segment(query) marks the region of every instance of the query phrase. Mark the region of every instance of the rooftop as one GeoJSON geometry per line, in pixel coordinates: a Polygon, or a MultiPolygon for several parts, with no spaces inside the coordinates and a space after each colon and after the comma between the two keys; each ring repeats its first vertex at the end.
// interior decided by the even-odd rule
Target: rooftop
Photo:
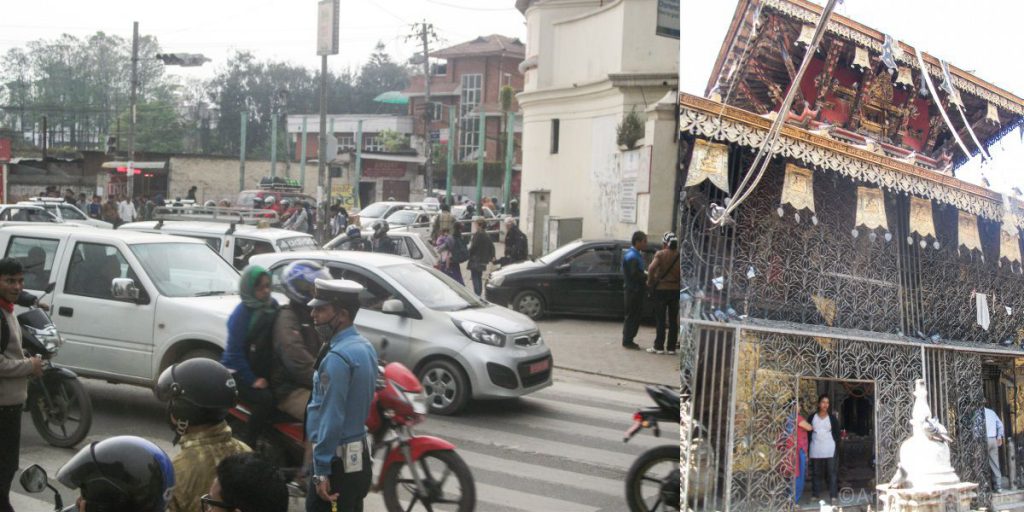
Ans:
{"type": "Polygon", "coordinates": [[[431,57],[446,59],[467,56],[502,55],[525,58],[525,45],[518,39],[496,34],[480,36],[475,39],[454,45],[431,53],[431,57]]]}

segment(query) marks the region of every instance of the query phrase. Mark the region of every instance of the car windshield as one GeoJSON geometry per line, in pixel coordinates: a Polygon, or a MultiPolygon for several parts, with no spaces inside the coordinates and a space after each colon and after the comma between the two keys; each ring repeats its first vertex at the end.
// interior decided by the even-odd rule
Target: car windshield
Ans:
{"type": "Polygon", "coordinates": [[[392,225],[399,225],[404,226],[414,224],[416,219],[420,212],[409,210],[400,210],[388,216],[386,220],[392,225]]]}
{"type": "Polygon", "coordinates": [[[314,238],[310,236],[300,236],[282,239],[281,239],[276,242],[281,252],[289,252],[311,250],[316,250],[318,247],[314,238]]]}
{"type": "Polygon", "coordinates": [[[572,242],[556,249],[538,259],[538,261],[544,264],[551,264],[573,251],[579,248],[583,243],[579,241],[572,242]]]}
{"type": "Polygon", "coordinates": [[[462,286],[444,274],[432,268],[410,263],[380,267],[383,272],[398,282],[412,295],[430,309],[441,311],[453,311],[477,307],[482,307],[484,303],[462,286]]]}
{"type": "Polygon", "coordinates": [[[382,203],[375,203],[368,206],[359,212],[359,216],[366,218],[380,218],[385,214],[389,207],[389,205],[382,203]]]}
{"type": "Polygon", "coordinates": [[[61,209],[62,215],[64,219],[79,220],[86,220],[86,218],[78,209],[68,206],[62,206],[61,209]]]}
{"type": "Polygon", "coordinates": [[[173,297],[205,296],[237,293],[239,273],[207,245],[198,243],[143,243],[130,245],[131,250],[139,260],[149,277],[163,296],[173,297]]]}

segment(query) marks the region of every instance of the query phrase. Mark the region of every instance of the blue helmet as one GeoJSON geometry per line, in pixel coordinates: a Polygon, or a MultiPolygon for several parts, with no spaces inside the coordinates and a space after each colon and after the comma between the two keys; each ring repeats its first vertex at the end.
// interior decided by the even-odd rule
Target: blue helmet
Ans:
{"type": "Polygon", "coordinates": [[[332,276],[322,265],[308,260],[298,260],[287,265],[283,271],[281,277],[285,294],[293,304],[300,304],[305,305],[313,299],[316,279],[331,280],[332,276]]]}
{"type": "Polygon", "coordinates": [[[73,489],[81,488],[81,496],[90,504],[101,505],[104,510],[129,510],[141,512],[163,512],[169,503],[175,483],[175,477],[171,460],[165,452],[150,441],[134,436],[117,436],[87,445],[58,470],[56,477],[62,484],[73,489]]]}
{"type": "Polygon", "coordinates": [[[359,227],[355,225],[350,225],[346,230],[346,235],[350,238],[357,238],[361,237],[361,231],[359,227]]]}

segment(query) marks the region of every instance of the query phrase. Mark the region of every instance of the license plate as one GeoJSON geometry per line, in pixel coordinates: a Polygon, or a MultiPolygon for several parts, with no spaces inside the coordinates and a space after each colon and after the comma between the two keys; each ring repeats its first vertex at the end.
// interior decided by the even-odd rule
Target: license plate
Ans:
{"type": "Polygon", "coordinates": [[[542,372],[548,370],[550,367],[550,359],[545,359],[545,360],[535,363],[529,365],[528,369],[530,374],[534,374],[542,372]]]}

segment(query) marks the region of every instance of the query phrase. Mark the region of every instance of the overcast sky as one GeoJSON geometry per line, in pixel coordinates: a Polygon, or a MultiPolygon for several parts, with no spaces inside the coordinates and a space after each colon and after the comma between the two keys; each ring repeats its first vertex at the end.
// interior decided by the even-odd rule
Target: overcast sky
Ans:
{"type": "MultiPolygon", "coordinates": [[[[38,38],[54,38],[63,33],[82,36],[102,31],[131,39],[133,21],[140,22],[140,33],[156,36],[164,50],[171,52],[203,53],[214,61],[199,69],[167,68],[171,74],[200,77],[210,76],[237,50],[251,50],[258,58],[291,61],[319,70],[320,61],[316,54],[317,0],[179,0],[158,2],[150,0],[39,0],[23,2],[3,0],[0,10],[0,53],[38,38]]],[[[366,60],[378,40],[383,41],[394,57],[405,60],[412,56],[419,41],[404,41],[411,25],[424,19],[434,25],[442,47],[494,33],[525,39],[525,19],[514,7],[514,0],[341,0],[340,53],[328,59],[332,70],[359,66],[366,60]]]]}
{"type": "MultiPolygon", "coordinates": [[[[1020,63],[1020,45],[1021,23],[1024,18],[1024,2],[985,0],[846,0],[836,8],[836,12],[896,38],[965,70],[971,70],[979,77],[1024,98],[1024,68],[1020,63]]],[[[737,4],[736,0],[681,0],[681,91],[702,95],[737,4]]],[[[987,176],[995,189],[1004,192],[1015,186],[1024,187],[1024,147],[1017,132],[1008,135],[991,150],[993,162],[982,166],[973,160],[956,172],[959,178],[980,183],[979,170],[987,176]]],[[[824,5],[824,0],[811,0],[824,5]]],[[[973,147],[971,142],[965,141],[969,148],[973,147]]]]}

